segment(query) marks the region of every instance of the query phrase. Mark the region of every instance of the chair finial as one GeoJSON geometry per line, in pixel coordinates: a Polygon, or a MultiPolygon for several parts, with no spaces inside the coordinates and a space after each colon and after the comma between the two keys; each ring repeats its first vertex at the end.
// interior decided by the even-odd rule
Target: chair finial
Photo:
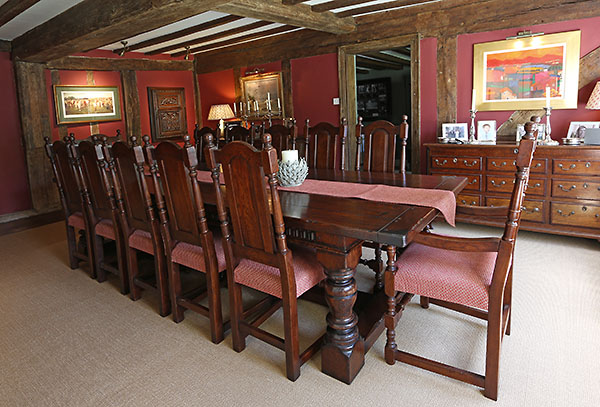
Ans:
{"type": "Polygon", "coordinates": [[[524,127],[525,131],[526,134],[523,137],[523,139],[533,139],[535,138],[533,134],[536,123],[532,122],[534,121],[530,121],[526,123],[524,127]]]}
{"type": "Polygon", "coordinates": [[[144,135],[142,138],[143,142],[145,147],[149,146],[151,144],[150,141],[150,137],[148,135],[144,135]]]}
{"type": "Polygon", "coordinates": [[[263,138],[263,140],[264,150],[268,150],[272,149],[272,138],[271,134],[267,133],[264,133],[263,138]]]}
{"type": "Polygon", "coordinates": [[[187,148],[191,147],[190,139],[189,135],[185,134],[183,138],[184,142],[184,147],[187,148]]]}
{"type": "Polygon", "coordinates": [[[129,143],[131,147],[134,147],[138,145],[137,138],[135,135],[132,135],[129,140],[129,143]]]}

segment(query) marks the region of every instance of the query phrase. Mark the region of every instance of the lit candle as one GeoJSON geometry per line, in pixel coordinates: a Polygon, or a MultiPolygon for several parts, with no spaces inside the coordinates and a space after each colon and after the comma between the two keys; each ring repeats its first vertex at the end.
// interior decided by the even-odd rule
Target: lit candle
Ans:
{"type": "Polygon", "coordinates": [[[243,103],[241,101],[239,102],[240,114],[243,114],[243,103]]]}
{"type": "Polygon", "coordinates": [[[255,111],[258,112],[259,110],[259,106],[258,101],[255,100],[254,103],[255,111]]]}
{"type": "Polygon", "coordinates": [[[550,108],[550,87],[546,87],[546,107],[550,108]]]}
{"type": "Polygon", "coordinates": [[[476,102],[476,89],[473,89],[472,92],[472,103],[471,110],[473,111],[475,110],[476,102]]]}
{"type": "Polygon", "coordinates": [[[235,101],[233,105],[234,115],[237,116],[236,102],[235,104],[235,101]]]}
{"type": "Polygon", "coordinates": [[[282,156],[282,162],[291,162],[298,161],[298,150],[284,150],[281,152],[282,156]]]}
{"type": "Polygon", "coordinates": [[[247,102],[247,112],[250,113],[251,111],[251,105],[249,99],[247,102]]]}
{"type": "Polygon", "coordinates": [[[267,101],[270,101],[270,92],[267,92],[267,101]]]}
{"type": "Polygon", "coordinates": [[[271,111],[271,103],[270,99],[267,99],[266,102],[266,106],[268,111],[271,111]]]}
{"type": "Polygon", "coordinates": [[[280,100],[278,97],[277,100],[278,111],[281,111],[281,107],[280,100]]]}

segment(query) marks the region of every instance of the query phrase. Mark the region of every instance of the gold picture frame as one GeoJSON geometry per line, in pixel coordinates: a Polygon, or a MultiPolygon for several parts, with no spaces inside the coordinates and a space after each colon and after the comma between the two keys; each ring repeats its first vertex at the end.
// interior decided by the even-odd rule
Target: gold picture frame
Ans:
{"type": "Polygon", "coordinates": [[[537,110],[546,106],[546,87],[550,88],[550,104],[553,109],[577,109],[581,31],[571,31],[567,32],[476,44],[474,46],[473,88],[475,92],[475,107],[479,111],[524,110],[537,110]]]}
{"type": "Polygon", "coordinates": [[[54,85],[54,90],[57,124],[61,124],[90,123],[121,120],[121,109],[119,95],[119,88],[115,86],[70,86],[54,85]]]}
{"type": "Polygon", "coordinates": [[[282,78],[280,72],[270,72],[272,73],[256,74],[247,76],[240,78],[241,84],[243,109],[247,112],[247,117],[258,117],[267,115],[269,111],[267,104],[267,98],[270,97],[271,112],[271,117],[275,118],[279,118],[283,117],[284,108],[282,78]]]}

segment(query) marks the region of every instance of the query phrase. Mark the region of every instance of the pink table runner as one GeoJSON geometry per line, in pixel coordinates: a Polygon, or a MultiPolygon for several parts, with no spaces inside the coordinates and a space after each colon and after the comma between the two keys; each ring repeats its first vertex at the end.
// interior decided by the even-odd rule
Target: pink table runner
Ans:
{"type": "MultiPolygon", "coordinates": [[[[453,191],[430,189],[403,187],[375,184],[364,184],[345,182],[330,181],[306,179],[301,186],[293,187],[280,187],[280,189],[286,191],[349,198],[354,198],[387,203],[432,207],[439,210],[450,225],[455,226],[456,199],[453,191]]],[[[198,171],[197,179],[202,182],[213,182],[209,171],[198,171]]]]}

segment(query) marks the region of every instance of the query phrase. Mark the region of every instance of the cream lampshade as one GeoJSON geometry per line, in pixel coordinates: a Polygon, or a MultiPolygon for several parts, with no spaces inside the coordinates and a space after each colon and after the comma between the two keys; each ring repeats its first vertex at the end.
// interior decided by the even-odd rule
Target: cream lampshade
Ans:
{"type": "Polygon", "coordinates": [[[224,120],[234,118],[235,116],[231,108],[228,104],[218,104],[216,105],[212,105],[209,111],[208,120],[219,120],[219,127],[222,133],[224,129],[224,120]]]}
{"type": "Polygon", "coordinates": [[[593,91],[587,103],[585,108],[587,109],[596,110],[600,110],[600,82],[597,82],[593,91]]]}

